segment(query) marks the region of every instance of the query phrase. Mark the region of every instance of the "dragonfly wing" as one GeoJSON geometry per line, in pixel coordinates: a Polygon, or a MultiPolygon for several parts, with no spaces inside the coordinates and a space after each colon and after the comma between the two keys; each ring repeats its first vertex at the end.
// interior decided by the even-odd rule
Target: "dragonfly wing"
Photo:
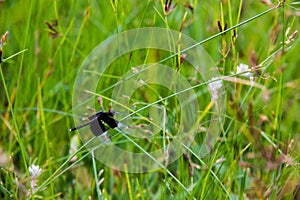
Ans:
{"type": "Polygon", "coordinates": [[[104,133],[96,137],[101,141],[101,142],[107,145],[110,145],[111,144],[111,140],[107,131],[104,132],[104,133]]]}
{"type": "Polygon", "coordinates": [[[92,132],[95,136],[98,136],[102,134],[106,131],[107,131],[107,129],[101,120],[98,120],[96,119],[92,121],[90,125],[90,128],[92,132]]]}

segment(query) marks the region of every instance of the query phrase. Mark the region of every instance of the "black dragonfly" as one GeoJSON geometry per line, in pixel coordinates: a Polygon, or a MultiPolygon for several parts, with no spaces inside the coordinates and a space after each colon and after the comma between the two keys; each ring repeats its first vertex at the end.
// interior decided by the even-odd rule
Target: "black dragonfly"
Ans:
{"type": "Polygon", "coordinates": [[[109,128],[114,128],[118,127],[118,121],[117,121],[113,118],[115,113],[114,111],[110,109],[108,112],[102,111],[102,110],[93,115],[88,117],[88,118],[90,121],[81,125],[77,127],[71,128],[70,131],[74,131],[89,125],[92,132],[96,137],[101,135],[106,132],[109,128]]]}

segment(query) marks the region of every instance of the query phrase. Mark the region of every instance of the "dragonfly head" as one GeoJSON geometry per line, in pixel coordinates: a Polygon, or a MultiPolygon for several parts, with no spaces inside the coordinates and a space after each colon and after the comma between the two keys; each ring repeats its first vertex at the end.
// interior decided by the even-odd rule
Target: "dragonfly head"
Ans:
{"type": "Polygon", "coordinates": [[[109,116],[112,116],[113,117],[115,113],[111,108],[108,112],[109,116]]]}

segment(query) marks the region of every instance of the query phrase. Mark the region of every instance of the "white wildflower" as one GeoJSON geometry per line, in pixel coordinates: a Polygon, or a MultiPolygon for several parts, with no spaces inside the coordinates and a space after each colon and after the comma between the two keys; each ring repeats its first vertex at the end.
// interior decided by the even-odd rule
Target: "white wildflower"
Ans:
{"type": "Polygon", "coordinates": [[[249,78],[253,75],[252,74],[249,70],[249,66],[245,64],[242,63],[238,65],[237,68],[236,74],[240,75],[241,76],[245,76],[243,77],[249,78]]]}
{"type": "Polygon", "coordinates": [[[139,70],[137,68],[133,67],[131,68],[133,73],[135,74],[139,73],[139,70]]]}
{"type": "Polygon", "coordinates": [[[213,77],[209,82],[210,82],[208,85],[208,87],[212,97],[212,100],[215,101],[219,98],[219,90],[222,86],[222,80],[219,80],[221,79],[217,77],[213,77]]]}
{"type": "Polygon", "coordinates": [[[40,176],[41,172],[41,168],[39,168],[39,166],[32,164],[29,168],[29,172],[32,179],[36,179],[40,176]]]}
{"type": "Polygon", "coordinates": [[[41,169],[38,165],[36,165],[32,164],[28,169],[28,172],[29,170],[31,180],[30,181],[30,185],[31,189],[28,189],[27,192],[27,196],[29,196],[36,191],[37,187],[37,184],[38,178],[40,175],[42,170],[41,169]]]}

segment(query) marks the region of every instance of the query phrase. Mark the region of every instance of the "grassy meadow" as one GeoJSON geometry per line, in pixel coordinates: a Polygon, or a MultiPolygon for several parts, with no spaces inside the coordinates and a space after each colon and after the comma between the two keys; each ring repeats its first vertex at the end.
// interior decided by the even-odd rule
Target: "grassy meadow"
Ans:
{"type": "MultiPolygon", "coordinates": [[[[2,59],[0,69],[0,199],[300,199],[300,78],[299,74],[300,58],[299,28],[300,1],[277,1],[273,0],[249,1],[216,0],[208,1],[187,0],[167,1],[162,0],[128,1],[121,0],[91,1],[55,1],[25,1],[3,0],[0,4],[0,28],[2,59]],[[157,27],[175,30],[192,38],[206,50],[221,77],[224,89],[222,104],[226,111],[222,117],[224,121],[218,133],[217,143],[212,146],[208,155],[201,157],[198,150],[206,135],[214,106],[208,89],[210,82],[195,74],[195,68],[185,61],[184,53],[178,54],[150,49],[137,50],[124,55],[112,63],[113,67],[104,72],[94,92],[96,103],[93,108],[107,110],[111,105],[111,88],[123,74],[142,64],[162,62],[187,78],[199,102],[199,122],[194,141],[188,146],[178,159],[151,172],[133,173],[107,166],[96,159],[93,151],[89,151],[78,137],[83,135],[69,129],[84,121],[74,115],[73,96],[77,89],[74,82],[80,66],[93,49],[104,40],[118,33],[144,27],[157,27]],[[204,83],[203,87],[192,87],[204,83]]],[[[164,128],[153,140],[127,135],[114,129],[109,130],[110,141],[127,150],[146,154],[165,147],[166,143],[172,141],[182,116],[178,109],[178,101],[169,88],[153,84],[138,89],[130,98],[130,112],[142,111],[131,116],[143,135],[152,133],[141,125],[150,112],[147,105],[161,99],[156,106],[167,113],[164,128]]],[[[96,111],[79,105],[84,110],[83,117],[96,111]]],[[[128,163],[123,165],[126,169],[138,163],[128,163]]],[[[148,119],[147,123],[158,125],[148,119]]],[[[98,71],[92,71],[92,75],[97,75],[98,71]]],[[[154,159],[158,164],[162,161],[154,159]]]]}

